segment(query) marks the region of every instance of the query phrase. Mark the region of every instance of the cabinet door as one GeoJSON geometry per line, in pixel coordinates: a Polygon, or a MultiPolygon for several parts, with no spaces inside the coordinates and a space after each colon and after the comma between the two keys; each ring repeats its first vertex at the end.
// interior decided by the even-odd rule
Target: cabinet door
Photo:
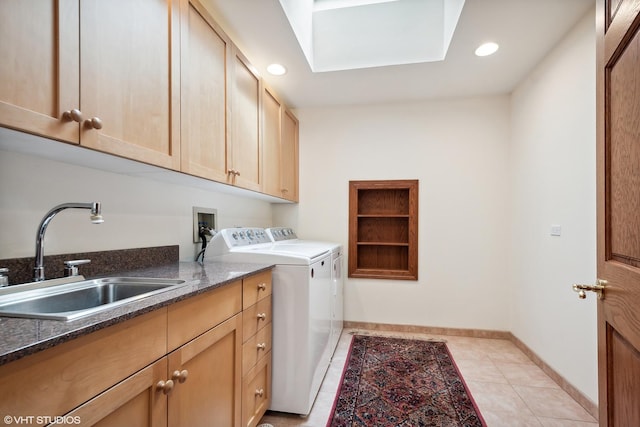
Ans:
{"type": "Polygon", "coordinates": [[[222,30],[218,28],[213,19],[197,0],[184,1],[182,26],[181,65],[181,108],[182,112],[181,127],[181,168],[183,172],[222,182],[227,181],[227,131],[227,106],[228,82],[226,66],[230,59],[231,42],[222,30]]]}
{"type": "Polygon", "coordinates": [[[231,117],[231,156],[230,163],[231,167],[229,171],[233,184],[249,189],[259,191],[261,190],[261,157],[259,127],[260,81],[257,73],[247,59],[235,48],[232,63],[232,71],[233,81],[231,89],[232,102],[231,117]]]}
{"type": "Polygon", "coordinates": [[[298,149],[299,127],[297,118],[289,110],[284,109],[282,117],[281,163],[281,184],[283,197],[292,201],[298,201],[298,149]]]}
{"type": "Polygon", "coordinates": [[[80,5],[80,41],[81,109],[85,119],[81,127],[81,145],[118,155],[168,168],[179,169],[179,113],[180,66],[179,61],[179,2],[168,0],[81,0],[80,5]]]}
{"type": "Polygon", "coordinates": [[[0,125],[65,141],[77,143],[79,139],[79,124],[62,116],[65,110],[79,109],[79,59],[78,52],[79,4],[78,0],[41,1],[1,0],[0,5],[0,77],[0,125]]]}
{"type": "Polygon", "coordinates": [[[139,427],[167,427],[167,396],[157,386],[159,381],[166,380],[167,368],[167,359],[163,358],[128,378],[115,386],[89,401],[70,413],[66,414],[64,419],[69,423],[81,424],[82,426],[107,427],[134,426],[139,427]]]}
{"type": "Polygon", "coordinates": [[[242,314],[238,314],[169,354],[169,366],[168,377],[174,378],[175,386],[169,399],[168,414],[168,422],[170,426],[187,426],[191,427],[208,426],[241,426],[241,398],[242,314]],[[186,381],[181,382],[186,373],[186,381]]]}
{"type": "Polygon", "coordinates": [[[280,177],[281,173],[280,155],[281,145],[281,112],[282,106],[271,90],[265,87],[262,94],[262,138],[263,160],[263,186],[262,191],[273,196],[282,197],[280,177]]]}

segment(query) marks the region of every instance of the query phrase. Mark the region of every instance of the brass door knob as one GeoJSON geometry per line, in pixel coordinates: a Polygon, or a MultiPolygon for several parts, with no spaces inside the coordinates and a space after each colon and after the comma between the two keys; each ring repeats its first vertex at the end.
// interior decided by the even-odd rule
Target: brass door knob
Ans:
{"type": "Polygon", "coordinates": [[[265,396],[264,395],[264,389],[256,389],[255,391],[255,395],[261,397],[265,396]]]}
{"type": "Polygon", "coordinates": [[[265,320],[266,318],[266,313],[258,313],[256,317],[260,320],[265,320]]]}
{"type": "Polygon", "coordinates": [[[260,350],[265,350],[266,348],[266,343],[260,343],[258,344],[257,345],[257,349],[260,350]]]}
{"type": "Polygon", "coordinates": [[[263,283],[258,284],[257,286],[258,290],[266,290],[266,283],[263,282],[263,283]]]}
{"type": "Polygon", "coordinates": [[[68,110],[64,112],[63,111],[62,118],[68,121],[73,121],[79,123],[82,121],[82,114],[80,110],[76,109],[71,109],[73,110],[68,110]]]}
{"type": "Polygon", "coordinates": [[[593,292],[597,294],[598,299],[604,299],[604,292],[607,282],[608,281],[599,279],[598,280],[596,285],[590,285],[574,284],[572,287],[574,291],[578,293],[578,297],[581,299],[586,299],[586,291],[593,292]]]}
{"type": "Polygon", "coordinates": [[[164,381],[159,381],[156,385],[156,390],[158,391],[162,391],[163,394],[167,395],[170,393],[174,386],[174,382],[171,380],[167,380],[166,382],[164,381]]]}
{"type": "Polygon", "coordinates": [[[173,372],[172,376],[172,380],[176,381],[180,383],[184,383],[187,380],[188,376],[188,372],[187,370],[183,370],[181,371],[177,370],[173,372]]]}

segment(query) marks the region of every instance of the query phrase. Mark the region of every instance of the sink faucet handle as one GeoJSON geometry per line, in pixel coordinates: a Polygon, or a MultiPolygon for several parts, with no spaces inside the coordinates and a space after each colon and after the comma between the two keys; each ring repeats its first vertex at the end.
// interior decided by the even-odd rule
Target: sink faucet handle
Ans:
{"type": "Polygon", "coordinates": [[[90,263],[92,261],[89,259],[82,259],[78,260],[72,260],[64,261],[65,269],[64,268],[64,273],[65,277],[74,276],[78,275],[78,266],[81,265],[90,263]]]}
{"type": "Polygon", "coordinates": [[[0,268],[0,287],[4,287],[9,285],[8,280],[8,275],[9,269],[7,268],[0,268]]]}

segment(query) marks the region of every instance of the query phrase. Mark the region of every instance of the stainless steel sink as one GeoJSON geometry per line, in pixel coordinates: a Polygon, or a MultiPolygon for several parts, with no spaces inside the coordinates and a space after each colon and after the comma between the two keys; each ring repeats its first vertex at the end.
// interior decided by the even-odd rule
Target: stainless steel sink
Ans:
{"type": "Polygon", "coordinates": [[[182,280],[163,279],[149,278],[134,278],[112,277],[91,280],[87,280],[12,293],[0,296],[0,316],[63,320],[72,320],[173,289],[186,282],[182,280]]]}

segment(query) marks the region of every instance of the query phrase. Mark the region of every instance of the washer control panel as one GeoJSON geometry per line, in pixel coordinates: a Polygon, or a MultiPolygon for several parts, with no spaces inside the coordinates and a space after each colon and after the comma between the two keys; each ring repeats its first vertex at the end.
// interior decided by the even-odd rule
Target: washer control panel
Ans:
{"type": "Polygon", "coordinates": [[[297,239],[298,238],[295,232],[292,228],[282,227],[273,227],[265,230],[271,239],[271,240],[275,242],[289,240],[297,239]]]}
{"type": "Polygon", "coordinates": [[[224,229],[220,231],[229,247],[237,247],[261,244],[267,243],[271,243],[271,240],[263,228],[231,228],[229,229],[224,229]]]}

